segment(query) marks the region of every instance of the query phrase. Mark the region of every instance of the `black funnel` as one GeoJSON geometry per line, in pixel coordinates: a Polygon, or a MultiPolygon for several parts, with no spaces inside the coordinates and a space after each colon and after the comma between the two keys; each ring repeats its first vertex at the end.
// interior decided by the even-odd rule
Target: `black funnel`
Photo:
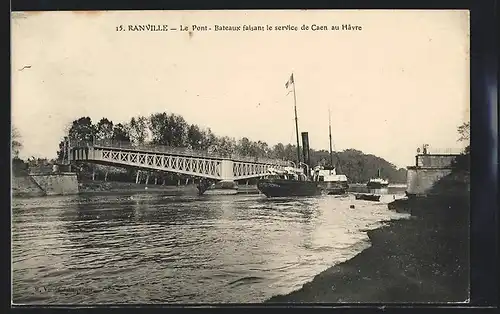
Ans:
{"type": "Polygon", "coordinates": [[[308,132],[302,132],[301,134],[302,138],[303,152],[303,157],[304,163],[310,166],[310,152],[308,136],[308,132]]]}

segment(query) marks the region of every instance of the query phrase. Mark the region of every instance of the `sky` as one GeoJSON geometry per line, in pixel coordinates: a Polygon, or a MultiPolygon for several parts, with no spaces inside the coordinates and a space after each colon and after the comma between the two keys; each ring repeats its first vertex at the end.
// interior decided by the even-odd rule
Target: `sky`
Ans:
{"type": "Polygon", "coordinates": [[[15,12],[12,16],[12,123],[19,132],[23,146],[19,156],[55,157],[59,143],[72,120],[88,115],[95,123],[104,116],[116,123],[129,121],[131,117],[165,111],[181,115],[190,123],[211,128],[216,135],[265,141],[272,146],[278,142],[295,144],[294,105],[293,93],[286,91],[285,84],[294,73],[299,132],[308,132],[311,149],[328,149],[328,113],[330,108],[334,149],[341,150],[352,148],[379,156],[400,167],[412,165],[417,148],[429,143],[429,149],[459,148],[457,127],[469,119],[469,11],[331,11],[298,10],[294,11],[202,11],[43,12],[15,12]],[[203,25],[211,27],[212,31],[118,32],[115,27],[137,24],[166,24],[172,27],[203,25]],[[289,25],[298,25],[299,31],[213,31],[216,25],[289,25]],[[362,26],[361,31],[300,31],[303,24],[329,26],[347,24],[362,26]]]}

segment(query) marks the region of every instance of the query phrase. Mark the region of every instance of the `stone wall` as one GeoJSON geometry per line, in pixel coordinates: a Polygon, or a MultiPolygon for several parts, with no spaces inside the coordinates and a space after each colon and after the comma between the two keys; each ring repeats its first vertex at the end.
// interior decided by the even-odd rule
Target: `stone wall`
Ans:
{"type": "Polygon", "coordinates": [[[420,155],[416,155],[416,166],[420,167],[439,168],[445,168],[450,167],[453,161],[459,155],[452,155],[454,154],[446,155],[432,155],[428,154],[424,155],[420,155]]]}
{"type": "Polygon", "coordinates": [[[12,179],[12,195],[21,197],[51,195],[65,195],[78,194],[78,181],[75,173],[56,173],[52,174],[35,174],[27,176],[14,176],[12,179]]]}
{"type": "Polygon", "coordinates": [[[33,197],[46,195],[44,191],[36,182],[31,176],[25,175],[27,176],[16,176],[12,177],[12,185],[11,187],[13,197],[33,197]]]}
{"type": "Polygon", "coordinates": [[[447,175],[451,173],[452,170],[448,168],[434,168],[412,167],[408,167],[407,178],[407,193],[411,195],[426,195],[429,190],[438,180],[447,175]]]}
{"type": "Polygon", "coordinates": [[[58,173],[56,174],[49,174],[31,175],[31,176],[45,192],[47,196],[48,195],[65,195],[78,194],[78,184],[77,177],[75,173],[58,173]]]}

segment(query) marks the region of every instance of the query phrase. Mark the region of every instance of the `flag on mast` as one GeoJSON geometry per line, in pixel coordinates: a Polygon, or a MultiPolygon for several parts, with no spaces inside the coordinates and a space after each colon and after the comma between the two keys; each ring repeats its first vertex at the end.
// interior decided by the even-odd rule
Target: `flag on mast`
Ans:
{"type": "Polygon", "coordinates": [[[292,73],[288,81],[286,82],[285,87],[288,89],[290,85],[294,83],[293,73],[292,73]]]}

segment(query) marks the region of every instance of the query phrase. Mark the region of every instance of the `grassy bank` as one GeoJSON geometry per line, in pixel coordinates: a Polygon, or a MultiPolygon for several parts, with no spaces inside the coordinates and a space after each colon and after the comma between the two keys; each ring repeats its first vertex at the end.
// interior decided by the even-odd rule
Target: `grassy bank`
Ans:
{"type": "Polygon", "coordinates": [[[411,212],[413,219],[387,222],[387,226],[367,232],[373,246],[365,250],[349,261],[336,265],[316,276],[312,282],[306,284],[299,290],[283,296],[275,296],[266,302],[273,303],[299,303],[303,302],[312,303],[361,302],[379,303],[400,302],[462,302],[468,300],[469,274],[469,207],[468,176],[464,173],[451,175],[438,182],[429,197],[395,201],[390,205],[391,209],[400,212],[411,212]]]}

